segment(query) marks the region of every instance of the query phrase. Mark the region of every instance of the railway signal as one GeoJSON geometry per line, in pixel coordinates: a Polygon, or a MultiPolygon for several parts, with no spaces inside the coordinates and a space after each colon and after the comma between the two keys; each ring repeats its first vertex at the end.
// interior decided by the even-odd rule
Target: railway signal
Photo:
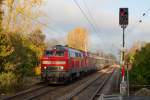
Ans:
{"type": "MultiPolygon", "coordinates": [[[[123,38],[122,42],[122,46],[124,50],[125,46],[125,30],[128,24],[128,8],[120,8],[119,11],[119,24],[123,30],[123,37],[122,40],[123,38]]],[[[125,52],[123,49],[122,54],[122,59],[121,63],[122,69],[122,80],[120,84],[120,93],[124,95],[126,94],[127,86],[125,79],[124,81],[125,73],[125,69],[124,71],[125,67],[125,52]]],[[[127,81],[129,81],[128,78],[127,81]]]]}
{"type": "Polygon", "coordinates": [[[124,25],[128,25],[128,8],[120,8],[119,15],[119,23],[121,26],[124,25]]]}

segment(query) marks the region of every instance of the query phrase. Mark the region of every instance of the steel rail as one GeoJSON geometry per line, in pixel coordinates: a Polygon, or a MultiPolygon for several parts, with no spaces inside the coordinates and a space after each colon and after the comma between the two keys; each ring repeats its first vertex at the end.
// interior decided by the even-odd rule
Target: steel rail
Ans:
{"type": "Polygon", "coordinates": [[[9,97],[3,98],[3,100],[16,100],[18,98],[22,98],[26,100],[31,100],[33,98],[40,96],[49,92],[53,90],[55,90],[56,87],[52,87],[54,88],[47,86],[49,85],[45,85],[43,86],[39,86],[35,88],[32,89],[28,89],[18,93],[14,95],[9,97]],[[23,97],[27,95],[30,95],[24,98],[23,97]],[[40,91],[44,90],[43,91],[43,92],[40,91]]]}
{"type": "Polygon", "coordinates": [[[89,99],[92,100],[96,100],[96,97],[99,96],[100,96],[100,93],[101,95],[103,88],[104,90],[104,87],[113,74],[113,73],[115,69],[114,69],[112,73],[109,75],[107,77],[98,88],[93,94],[91,98],[89,99]]]}
{"type": "MultiPolygon", "coordinates": [[[[105,74],[105,73],[101,74],[100,74],[96,77],[95,77],[92,79],[88,81],[83,84],[80,85],[80,86],[70,93],[62,97],[58,98],[58,100],[71,100],[76,96],[78,95],[87,88],[94,82],[98,80],[98,79],[103,77],[105,74]]],[[[110,70],[110,69],[109,68],[109,70],[110,70]]]]}

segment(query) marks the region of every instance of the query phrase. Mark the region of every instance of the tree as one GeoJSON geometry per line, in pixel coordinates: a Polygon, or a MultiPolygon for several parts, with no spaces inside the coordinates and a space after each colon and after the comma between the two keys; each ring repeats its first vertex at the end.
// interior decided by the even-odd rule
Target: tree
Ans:
{"type": "Polygon", "coordinates": [[[15,74],[10,71],[11,69],[12,71],[12,63],[8,61],[8,60],[11,55],[13,51],[13,49],[10,44],[9,38],[8,37],[4,31],[2,27],[2,19],[3,11],[1,10],[2,4],[2,0],[0,0],[0,93],[2,92],[9,91],[13,88],[11,87],[15,87],[16,83],[17,83],[15,74]]]}
{"type": "Polygon", "coordinates": [[[33,44],[26,38],[26,37],[21,34],[17,33],[13,33],[9,35],[10,37],[11,44],[14,49],[14,51],[10,57],[9,61],[12,61],[14,64],[15,69],[14,72],[19,76],[17,77],[21,77],[21,79],[22,79],[27,76],[33,73],[33,68],[35,67],[36,63],[36,62],[38,59],[36,55],[36,52],[29,47],[33,44]]]}
{"type": "Polygon", "coordinates": [[[69,33],[68,36],[68,46],[71,47],[75,48],[80,50],[87,51],[88,40],[88,36],[87,31],[83,28],[76,28],[76,29],[69,33]]]}
{"type": "Polygon", "coordinates": [[[132,47],[127,51],[129,52],[126,52],[125,57],[126,62],[125,60],[125,62],[129,64],[128,69],[129,67],[129,71],[131,69],[133,64],[135,60],[135,56],[137,52],[141,50],[141,48],[145,46],[146,43],[145,42],[141,42],[137,41],[139,42],[135,42],[132,47]]]}
{"type": "Polygon", "coordinates": [[[7,71],[5,70],[10,68],[7,68],[11,66],[11,62],[8,62],[9,56],[12,54],[13,50],[13,49],[9,43],[9,41],[6,35],[6,33],[5,35],[1,29],[0,32],[0,63],[1,61],[0,66],[0,72],[5,71],[7,71]]]}
{"type": "Polygon", "coordinates": [[[36,67],[36,63],[37,63],[39,59],[38,58],[42,53],[42,51],[45,46],[45,45],[44,41],[45,37],[41,30],[42,30],[39,24],[35,23],[34,24],[34,20],[38,18],[38,16],[35,10],[35,8],[39,7],[40,3],[41,5],[42,0],[5,0],[4,15],[3,17],[1,16],[3,19],[0,22],[2,25],[0,23],[0,92],[3,91],[3,92],[8,91],[15,88],[15,86],[23,86],[19,83],[23,83],[24,78],[28,76],[33,74],[33,68],[36,67]]]}
{"type": "Polygon", "coordinates": [[[42,13],[40,10],[39,6],[42,4],[43,0],[5,0],[5,8],[4,6],[5,10],[3,20],[3,28],[8,32],[16,32],[16,31],[20,33],[24,33],[27,34],[32,33],[37,26],[41,26],[41,24],[37,23],[38,22],[34,20],[38,20],[39,17],[41,17],[42,13]],[[35,9],[36,7],[36,11],[35,9]]]}
{"type": "Polygon", "coordinates": [[[59,38],[57,39],[52,39],[48,41],[47,40],[46,47],[48,49],[49,49],[53,46],[56,45],[60,45],[61,43],[60,39],[61,41],[62,39],[63,38],[59,38]]]}
{"type": "Polygon", "coordinates": [[[5,6],[4,9],[3,26],[3,31],[0,37],[1,37],[0,46],[0,54],[1,58],[0,59],[4,64],[2,65],[3,67],[3,69],[7,69],[11,70],[17,68],[17,66],[28,63],[24,61],[28,58],[35,61],[31,62],[33,63],[32,65],[30,61],[29,62],[31,69],[33,65],[36,65],[34,63],[38,61],[39,55],[43,54],[42,53],[42,49],[40,48],[44,48],[44,41],[45,37],[42,33],[41,28],[39,23],[34,23],[34,20],[39,18],[40,14],[41,14],[38,8],[41,4],[44,1],[40,0],[5,0],[4,2],[5,6]],[[14,57],[17,59],[12,59],[14,57]],[[22,59],[23,60],[18,60],[18,59],[22,59]],[[31,55],[30,56],[30,57],[27,56],[31,55]],[[36,12],[35,10],[36,7],[36,12]],[[7,61],[6,59],[7,56],[7,61]]]}
{"type": "Polygon", "coordinates": [[[36,29],[35,31],[28,35],[29,40],[35,45],[35,46],[40,47],[44,45],[45,36],[40,29],[36,29]]]}
{"type": "Polygon", "coordinates": [[[9,59],[10,61],[8,62],[12,62],[15,64],[12,66],[18,66],[20,65],[15,63],[19,63],[22,65],[23,63],[28,65],[28,63],[26,62],[25,62],[28,57],[30,59],[33,60],[32,65],[30,61],[29,62],[30,67],[32,68],[33,65],[38,62],[39,59],[38,59],[41,54],[45,44],[44,43],[45,35],[42,33],[41,24],[37,21],[40,16],[41,16],[40,7],[43,1],[44,0],[5,0],[4,5],[5,3],[5,8],[3,20],[3,27],[6,34],[10,41],[10,43],[14,50],[13,55],[11,58],[16,57],[16,59],[15,60],[11,59],[9,59]],[[25,55],[30,55],[30,58],[27,56],[25,55]],[[21,60],[16,60],[19,59],[21,60]],[[35,9],[36,7],[36,11],[35,9]],[[16,38],[17,37],[19,38],[16,38]],[[28,52],[29,51],[31,52],[28,52]],[[24,59],[24,62],[23,60],[24,59]]]}
{"type": "Polygon", "coordinates": [[[35,52],[36,54],[34,58],[37,59],[35,63],[36,63],[35,67],[37,67],[39,63],[38,63],[40,59],[41,55],[42,57],[43,52],[46,47],[45,40],[45,36],[39,28],[37,29],[33,32],[34,33],[28,34],[28,41],[30,41],[29,48],[35,52]]]}
{"type": "Polygon", "coordinates": [[[12,49],[10,44],[9,43],[8,37],[7,36],[4,32],[1,25],[2,21],[2,17],[3,11],[1,10],[2,2],[1,0],[0,3],[0,63],[1,61],[0,66],[0,73],[5,70],[6,67],[10,65],[8,63],[10,62],[7,62],[7,60],[9,56],[9,54],[10,56],[13,51],[13,49],[12,49]]]}
{"type": "Polygon", "coordinates": [[[140,51],[137,51],[134,57],[135,59],[133,63],[133,67],[130,72],[130,78],[131,76],[130,80],[131,78],[131,83],[135,84],[139,83],[137,84],[150,84],[150,79],[149,81],[150,77],[150,69],[149,71],[150,67],[150,55],[149,57],[150,53],[150,43],[146,44],[146,46],[142,47],[140,51]]]}

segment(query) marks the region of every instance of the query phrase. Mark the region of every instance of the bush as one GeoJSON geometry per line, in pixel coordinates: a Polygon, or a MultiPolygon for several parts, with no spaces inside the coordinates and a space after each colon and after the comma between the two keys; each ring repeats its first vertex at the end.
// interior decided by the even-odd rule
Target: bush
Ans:
{"type": "Polygon", "coordinates": [[[0,76],[0,92],[3,92],[4,93],[8,91],[13,91],[17,85],[17,79],[15,74],[11,72],[6,72],[8,73],[1,73],[0,76]]]}
{"type": "Polygon", "coordinates": [[[132,84],[143,85],[149,85],[150,83],[150,69],[149,71],[150,67],[150,55],[149,57],[150,53],[150,43],[149,43],[139,51],[137,52],[136,53],[134,57],[135,57],[135,61],[133,63],[133,67],[130,71],[130,81],[132,84]]]}

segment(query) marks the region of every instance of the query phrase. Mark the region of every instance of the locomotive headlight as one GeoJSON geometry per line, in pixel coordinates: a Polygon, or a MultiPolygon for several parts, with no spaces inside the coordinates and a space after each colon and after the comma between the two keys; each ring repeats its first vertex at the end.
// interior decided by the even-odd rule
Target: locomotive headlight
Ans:
{"type": "Polygon", "coordinates": [[[44,70],[45,69],[48,67],[44,66],[44,70]]]}
{"type": "Polygon", "coordinates": [[[62,66],[60,66],[60,70],[63,70],[65,68],[62,66]]]}

